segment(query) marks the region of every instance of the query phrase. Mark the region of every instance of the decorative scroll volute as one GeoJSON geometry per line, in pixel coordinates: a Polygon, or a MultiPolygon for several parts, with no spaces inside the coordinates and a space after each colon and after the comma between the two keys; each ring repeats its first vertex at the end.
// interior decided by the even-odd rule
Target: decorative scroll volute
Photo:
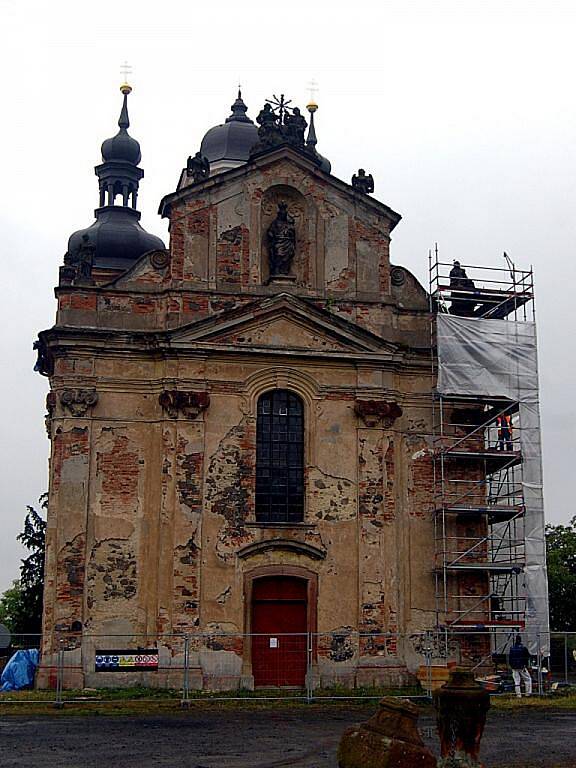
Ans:
{"type": "Polygon", "coordinates": [[[355,412],[362,420],[367,427],[373,427],[380,426],[384,428],[390,428],[396,419],[402,415],[402,408],[395,402],[391,402],[372,400],[356,400],[355,405],[355,412]]]}
{"type": "Polygon", "coordinates": [[[170,418],[177,419],[180,414],[188,419],[195,419],[203,411],[208,408],[210,401],[209,393],[202,391],[164,390],[159,396],[159,402],[161,406],[170,418]]]}
{"type": "Polygon", "coordinates": [[[89,409],[96,405],[98,401],[98,394],[95,389],[66,389],[60,395],[60,404],[74,416],[85,416],[89,409]]]}

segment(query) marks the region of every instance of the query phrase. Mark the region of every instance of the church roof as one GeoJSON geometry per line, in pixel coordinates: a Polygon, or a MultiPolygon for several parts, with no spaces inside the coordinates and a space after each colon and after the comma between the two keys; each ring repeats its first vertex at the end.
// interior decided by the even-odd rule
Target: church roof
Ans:
{"type": "Polygon", "coordinates": [[[245,162],[248,160],[251,148],[258,141],[258,128],[247,115],[247,107],[243,100],[239,89],[237,98],[231,107],[232,113],[225,122],[209,129],[201,141],[200,153],[212,163],[228,160],[245,162]]]}
{"type": "Polygon", "coordinates": [[[75,253],[85,244],[90,244],[94,249],[93,266],[102,268],[126,270],[146,252],[165,248],[163,241],[158,237],[146,231],[139,223],[141,213],[129,207],[119,206],[104,206],[95,211],[96,220],[88,227],[74,232],[70,237],[68,243],[68,253],[75,253]]]}

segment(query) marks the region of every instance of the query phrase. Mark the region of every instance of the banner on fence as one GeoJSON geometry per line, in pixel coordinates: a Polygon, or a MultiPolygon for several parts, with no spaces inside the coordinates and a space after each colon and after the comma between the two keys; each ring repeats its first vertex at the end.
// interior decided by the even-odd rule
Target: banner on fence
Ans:
{"type": "Polygon", "coordinates": [[[127,650],[102,650],[96,651],[95,660],[95,672],[103,672],[148,671],[158,671],[158,649],[137,650],[129,649],[127,650]]]}

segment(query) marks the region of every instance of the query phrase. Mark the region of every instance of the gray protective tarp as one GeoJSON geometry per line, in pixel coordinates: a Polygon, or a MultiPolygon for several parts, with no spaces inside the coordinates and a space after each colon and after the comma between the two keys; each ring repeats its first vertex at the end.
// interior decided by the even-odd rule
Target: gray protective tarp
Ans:
{"type": "Polygon", "coordinates": [[[438,363],[438,392],[442,394],[490,397],[504,397],[519,403],[519,431],[522,454],[522,481],[525,505],[525,518],[524,522],[526,561],[524,579],[526,594],[526,640],[531,653],[536,654],[540,644],[540,653],[549,656],[549,623],[542,476],[536,332],[535,323],[495,319],[463,318],[441,313],[437,317],[438,363]]]}

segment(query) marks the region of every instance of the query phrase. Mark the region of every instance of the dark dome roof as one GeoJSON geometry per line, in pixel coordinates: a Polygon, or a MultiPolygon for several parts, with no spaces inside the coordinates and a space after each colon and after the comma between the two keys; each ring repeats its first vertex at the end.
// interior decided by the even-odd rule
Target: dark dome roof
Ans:
{"type": "Polygon", "coordinates": [[[331,163],[328,159],[317,152],[314,152],[317,158],[320,162],[319,168],[326,173],[329,174],[331,173],[331,163]]]}
{"type": "Polygon", "coordinates": [[[102,144],[101,149],[102,157],[104,161],[122,161],[137,165],[141,160],[141,152],[139,142],[130,136],[125,129],[121,129],[114,137],[106,139],[102,144]]]}
{"type": "Polygon", "coordinates": [[[139,223],[140,215],[138,211],[127,207],[113,206],[107,206],[96,210],[96,221],[89,227],[75,232],[69,237],[68,248],[69,254],[73,254],[83,245],[92,245],[95,249],[92,266],[97,267],[115,269],[127,269],[143,254],[152,250],[165,249],[165,245],[160,238],[145,231],[139,223]]]}
{"type": "Polygon", "coordinates": [[[242,99],[239,90],[237,99],[231,107],[232,113],[226,120],[224,124],[218,125],[210,129],[202,139],[200,151],[211,163],[223,160],[239,161],[244,162],[248,160],[251,148],[258,140],[258,128],[246,114],[247,108],[242,99]]]}
{"type": "Polygon", "coordinates": [[[114,137],[105,140],[101,147],[103,161],[119,161],[128,162],[137,166],[141,160],[141,154],[139,142],[128,134],[127,129],[130,125],[128,116],[127,99],[128,91],[124,95],[124,100],[123,105],[118,123],[120,130],[114,137]]]}

